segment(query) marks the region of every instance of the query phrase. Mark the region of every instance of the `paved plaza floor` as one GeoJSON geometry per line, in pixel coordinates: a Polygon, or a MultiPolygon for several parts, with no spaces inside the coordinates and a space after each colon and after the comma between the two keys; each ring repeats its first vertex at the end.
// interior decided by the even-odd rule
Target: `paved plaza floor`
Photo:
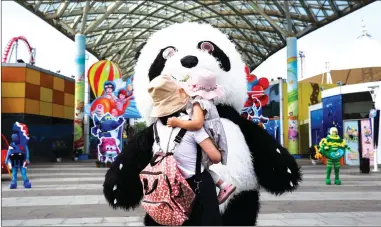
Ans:
{"type": "MultiPolygon", "coordinates": [[[[87,162],[82,163],[31,164],[28,172],[33,188],[28,190],[21,187],[23,182],[19,181],[19,188],[11,191],[8,186],[10,182],[4,180],[10,177],[2,175],[2,226],[120,226],[133,226],[142,225],[142,219],[144,212],[141,208],[134,211],[127,212],[122,210],[115,211],[107,205],[102,193],[102,185],[106,169],[96,168],[94,163],[87,162]]],[[[261,202],[262,206],[257,225],[262,226],[285,225],[292,226],[299,225],[308,226],[339,225],[352,226],[381,225],[381,173],[373,173],[364,175],[360,174],[358,168],[343,167],[341,175],[343,185],[339,186],[333,185],[327,187],[324,183],[324,166],[302,166],[304,180],[298,191],[278,197],[270,195],[265,192],[261,192],[261,202]]]]}

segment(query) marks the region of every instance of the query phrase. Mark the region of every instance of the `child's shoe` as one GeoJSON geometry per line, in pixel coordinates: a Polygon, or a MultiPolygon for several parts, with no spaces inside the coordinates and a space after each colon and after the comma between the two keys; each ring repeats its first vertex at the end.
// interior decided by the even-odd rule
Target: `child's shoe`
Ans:
{"type": "Polygon", "coordinates": [[[231,184],[230,184],[225,187],[226,188],[220,189],[220,190],[217,198],[219,203],[219,205],[225,202],[229,197],[236,189],[236,186],[235,186],[231,184]]]}

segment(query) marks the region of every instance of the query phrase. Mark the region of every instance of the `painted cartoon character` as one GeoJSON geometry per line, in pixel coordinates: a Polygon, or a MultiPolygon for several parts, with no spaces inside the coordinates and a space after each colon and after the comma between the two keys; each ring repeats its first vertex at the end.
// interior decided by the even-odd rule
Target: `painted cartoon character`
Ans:
{"type": "MultiPolygon", "coordinates": [[[[123,114],[128,106],[131,98],[132,98],[132,94],[131,90],[129,93],[128,91],[124,89],[120,89],[118,93],[118,96],[116,100],[116,109],[113,109],[113,116],[119,116],[123,114]]],[[[127,89],[132,89],[130,85],[129,85],[127,89]]]]}
{"type": "Polygon", "coordinates": [[[101,141],[99,145],[98,143],[98,157],[100,161],[100,162],[105,163],[114,162],[114,160],[121,152],[117,144],[115,139],[110,137],[103,137],[99,140],[101,141]]]}
{"type": "Polygon", "coordinates": [[[117,129],[125,123],[125,119],[121,117],[117,119],[113,117],[110,113],[106,113],[103,117],[99,119],[97,115],[93,115],[93,121],[95,126],[91,128],[91,131],[92,135],[99,137],[97,138],[106,137],[112,137],[110,131],[113,131],[117,129]]]}
{"type": "Polygon", "coordinates": [[[334,168],[335,174],[335,185],[341,185],[341,181],[339,177],[340,165],[340,159],[344,156],[346,149],[351,150],[349,146],[345,142],[338,134],[338,131],[336,127],[332,127],[329,131],[329,135],[321,140],[319,145],[320,147],[319,152],[316,153],[315,158],[319,159],[323,156],[327,158],[326,177],[326,184],[329,185],[331,184],[330,174],[331,175],[332,168],[334,168]]]}
{"type": "Polygon", "coordinates": [[[297,122],[296,120],[289,120],[288,136],[289,140],[294,140],[298,137],[297,122]]]}
{"type": "Polygon", "coordinates": [[[358,139],[358,131],[354,128],[349,126],[348,125],[346,129],[346,133],[345,137],[348,137],[345,139],[352,141],[357,141],[358,139]]]}
{"type": "Polygon", "coordinates": [[[370,128],[367,128],[365,125],[363,131],[364,131],[364,135],[366,139],[365,143],[367,144],[371,144],[372,134],[370,128]]]}
{"type": "Polygon", "coordinates": [[[114,92],[116,87],[114,82],[110,81],[106,81],[104,84],[104,95],[103,95],[104,97],[109,99],[114,100],[116,99],[114,92]]]}
{"type": "Polygon", "coordinates": [[[9,146],[7,155],[5,161],[8,165],[12,172],[12,180],[10,185],[10,189],[17,189],[17,174],[19,168],[22,176],[23,182],[24,188],[31,188],[32,186],[27,176],[27,167],[30,162],[29,157],[29,150],[28,145],[29,135],[29,131],[26,125],[18,122],[15,122],[12,129],[13,133],[11,137],[13,142],[9,146]]]}

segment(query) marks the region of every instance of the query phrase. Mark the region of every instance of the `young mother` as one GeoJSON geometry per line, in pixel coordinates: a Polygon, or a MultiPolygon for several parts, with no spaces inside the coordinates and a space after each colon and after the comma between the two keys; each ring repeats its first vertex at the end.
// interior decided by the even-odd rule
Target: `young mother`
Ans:
{"type": "MultiPolygon", "coordinates": [[[[188,120],[189,118],[185,111],[185,107],[189,98],[185,93],[180,91],[179,86],[167,76],[160,76],[150,82],[149,92],[154,102],[151,117],[157,118],[157,129],[160,140],[160,147],[165,149],[174,147],[174,138],[180,130],[180,128],[173,128],[166,126],[168,118],[173,117],[177,117],[183,120],[188,120]]],[[[213,163],[219,163],[221,159],[221,155],[204,129],[202,128],[197,131],[187,131],[180,143],[174,150],[174,156],[180,171],[186,179],[191,188],[195,191],[196,187],[194,180],[196,170],[197,146],[201,147],[205,156],[206,154],[213,163]]],[[[208,171],[204,171],[205,167],[201,164],[201,182],[199,186],[200,192],[196,195],[196,199],[189,220],[184,223],[184,225],[201,226],[211,226],[222,225],[216,191],[216,187],[211,176],[208,171]]],[[[119,156],[113,166],[106,175],[104,191],[107,201],[113,198],[123,198],[120,202],[129,202],[125,205],[135,204],[138,205],[142,197],[142,191],[141,184],[138,184],[141,188],[129,188],[136,183],[125,185],[120,181],[120,177],[114,178],[120,174],[127,175],[139,181],[138,173],[146,166],[141,165],[133,171],[123,171],[123,167],[121,164],[121,159],[138,161],[142,158],[133,157],[137,152],[129,153],[127,146],[127,150],[119,156]],[[130,198],[128,192],[134,194],[138,193],[141,198],[130,198]],[[106,187],[109,185],[116,185],[116,188],[106,187]]],[[[158,225],[147,213],[144,220],[146,226],[158,225]]],[[[136,141],[132,140],[133,147],[144,147],[146,141],[136,141]]],[[[120,206],[127,208],[131,208],[121,204],[115,200],[113,207],[120,206]]],[[[145,157],[148,161],[158,149],[154,149],[156,145],[155,143],[150,157],[145,157]]]]}

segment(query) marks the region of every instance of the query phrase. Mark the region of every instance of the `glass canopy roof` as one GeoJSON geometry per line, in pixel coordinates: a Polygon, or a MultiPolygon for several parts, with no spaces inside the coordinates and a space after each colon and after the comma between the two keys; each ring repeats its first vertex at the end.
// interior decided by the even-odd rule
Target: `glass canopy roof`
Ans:
{"type": "Polygon", "coordinates": [[[275,0],[253,1],[244,0],[238,1],[219,1],[215,0],[195,1],[167,1],[67,1],[35,1],[15,0],[21,5],[53,26],[72,40],[76,33],[86,34],[87,50],[100,59],[106,59],[116,62],[121,69],[124,76],[132,75],[136,50],[152,33],[171,24],[186,21],[195,21],[209,23],[230,35],[238,50],[242,55],[245,62],[253,69],[277,51],[286,46],[286,37],[290,34],[299,37],[309,33],[374,1],[374,0],[351,1],[325,0],[299,0],[279,1],[275,0]],[[288,18],[291,23],[287,24],[288,18]]]}

